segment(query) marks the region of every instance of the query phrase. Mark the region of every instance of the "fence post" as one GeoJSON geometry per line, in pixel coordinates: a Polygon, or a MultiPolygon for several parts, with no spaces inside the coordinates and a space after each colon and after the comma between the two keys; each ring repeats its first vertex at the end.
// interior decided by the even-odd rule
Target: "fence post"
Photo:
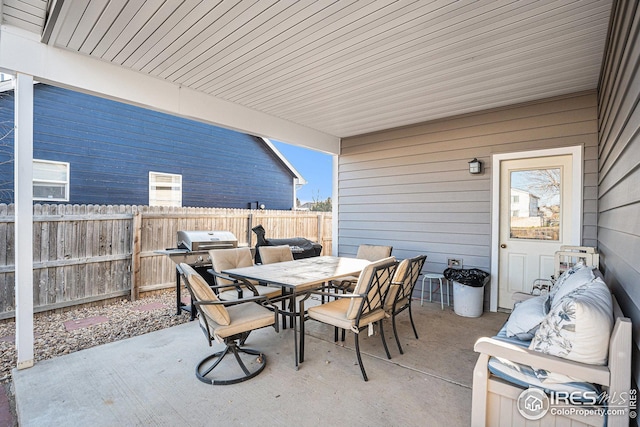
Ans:
{"type": "Polygon", "coordinates": [[[140,271],[141,271],[141,234],[142,222],[141,213],[135,206],[132,224],[133,241],[132,250],[132,266],[131,289],[131,301],[136,301],[139,297],[139,291],[141,283],[140,271]]]}
{"type": "Polygon", "coordinates": [[[248,222],[247,237],[247,241],[248,247],[251,247],[252,234],[253,222],[253,215],[254,214],[250,213],[248,215],[248,222]]]}
{"type": "Polygon", "coordinates": [[[318,214],[317,217],[317,242],[321,244],[322,244],[323,238],[323,230],[324,218],[324,214],[318,214]]]}

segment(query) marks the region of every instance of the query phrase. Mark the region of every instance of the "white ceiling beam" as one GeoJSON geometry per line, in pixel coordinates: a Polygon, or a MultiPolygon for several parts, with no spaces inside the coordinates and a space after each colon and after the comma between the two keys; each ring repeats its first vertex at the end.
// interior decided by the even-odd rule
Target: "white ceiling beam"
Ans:
{"type": "Polygon", "coordinates": [[[1,26],[0,31],[0,68],[13,73],[20,72],[34,76],[36,80],[111,99],[243,132],[321,151],[331,154],[339,154],[340,137],[322,132],[203,93],[169,82],[82,55],[43,44],[35,34],[8,26],[1,26]]]}

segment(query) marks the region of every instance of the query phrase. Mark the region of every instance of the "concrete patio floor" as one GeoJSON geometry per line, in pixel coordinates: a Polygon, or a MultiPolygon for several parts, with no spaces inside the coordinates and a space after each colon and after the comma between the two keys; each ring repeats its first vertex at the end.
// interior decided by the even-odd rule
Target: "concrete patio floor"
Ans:
{"type": "Polygon", "coordinates": [[[398,330],[405,354],[399,355],[389,320],[385,321],[385,333],[393,359],[387,360],[378,335],[367,337],[363,331],[361,347],[369,381],[363,382],[356,360],[352,333],[348,333],[344,345],[333,343],[333,329],[313,321],[306,322],[307,329],[305,360],[297,372],[294,367],[292,330],[288,329],[277,334],[270,328],[252,332],[245,346],[263,351],[267,358],[267,367],[259,376],[246,382],[227,386],[210,386],[198,381],[194,374],[196,363],[216,349],[210,349],[196,321],[133,338],[96,347],[37,363],[33,368],[13,372],[19,426],[67,425],[116,426],[164,426],[253,425],[276,426],[420,426],[429,425],[466,426],[470,424],[472,371],[477,357],[472,347],[477,338],[496,333],[508,316],[502,313],[485,313],[479,318],[458,317],[449,306],[442,312],[439,304],[413,302],[414,315],[420,339],[414,338],[406,311],[399,316],[398,330]]]}

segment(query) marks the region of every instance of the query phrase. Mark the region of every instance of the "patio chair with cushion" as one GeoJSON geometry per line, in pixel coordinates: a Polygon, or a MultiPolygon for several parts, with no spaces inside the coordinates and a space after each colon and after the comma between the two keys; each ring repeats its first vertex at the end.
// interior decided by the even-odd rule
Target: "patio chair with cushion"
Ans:
{"type": "Polygon", "coordinates": [[[280,245],[278,246],[261,246],[257,248],[259,252],[262,264],[267,264],[290,261],[294,260],[292,252],[290,246],[286,245],[280,245]]]}
{"type": "MultiPolygon", "coordinates": [[[[344,342],[344,331],[348,329],[354,332],[356,354],[364,381],[369,381],[362,362],[359,344],[359,333],[364,329],[369,329],[369,335],[373,334],[373,326],[376,322],[380,329],[380,333],[387,358],[391,358],[384,336],[382,321],[386,316],[384,305],[397,264],[395,258],[389,257],[367,265],[360,275],[353,293],[337,294],[332,294],[336,299],[326,303],[308,308],[307,313],[308,318],[334,326],[335,341],[338,342],[338,330],[342,329],[342,338],[344,342]]],[[[300,361],[304,361],[305,322],[302,320],[300,328],[301,341],[300,350],[300,361]]],[[[304,313],[305,298],[300,303],[300,313],[304,313]]],[[[307,298],[312,294],[320,294],[325,295],[329,293],[316,291],[308,293],[307,298]]]]}
{"type": "MultiPolygon", "coordinates": [[[[279,245],[277,246],[259,246],[257,249],[259,253],[259,258],[262,264],[268,264],[291,261],[294,260],[293,254],[289,245],[279,245]]],[[[283,314],[286,308],[284,298],[281,303],[283,314]]],[[[286,321],[283,315],[282,323],[283,329],[286,329],[286,321]]],[[[294,302],[290,302],[290,311],[294,311],[292,306],[294,302]]],[[[293,328],[293,319],[290,319],[290,324],[293,328]]],[[[306,290],[301,287],[297,291],[302,291],[306,290]]]]}
{"type": "MultiPolygon", "coordinates": [[[[358,247],[356,255],[356,259],[363,259],[374,262],[391,256],[393,246],[373,245],[363,244],[358,247]]],[[[358,279],[356,276],[346,276],[340,279],[332,281],[331,286],[332,287],[339,290],[352,291],[358,279]]]]}
{"type": "Polygon", "coordinates": [[[208,271],[214,276],[217,290],[218,298],[224,301],[242,299],[247,297],[260,296],[266,296],[270,298],[276,298],[281,295],[281,289],[258,284],[257,282],[246,280],[230,278],[220,272],[230,269],[253,266],[253,259],[250,248],[246,247],[241,248],[209,250],[209,256],[212,263],[212,269],[208,271]]]}
{"type": "Polygon", "coordinates": [[[403,260],[396,269],[389,293],[385,302],[385,311],[391,316],[394,333],[400,354],[403,354],[396,327],[396,315],[408,309],[411,324],[416,339],[419,339],[413,318],[411,308],[412,295],[419,276],[426,260],[426,255],[421,255],[412,258],[403,260]]]}
{"type": "Polygon", "coordinates": [[[230,301],[220,301],[207,282],[188,264],[181,263],[178,268],[191,295],[198,313],[200,325],[211,347],[214,341],[225,343],[225,348],[203,359],[196,367],[196,375],[199,380],[208,384],[217,385],[226,385],[241,382],[254,377],[260,373],[266,365],[266,357],[259,351],[241,347],[251,331],[272,325],[278,332],[278,325],[276,321],[278,314],[278,308],[272,305],[271,310],[258,303],[269,303],[268,298],[264,296],[256,296],[230,301]],[[218,373],[222,371],[237,373],[229,378],[209,377],[213,370],[220,365],[225,357],[229,352],[233,354],[242,372],[240,373],[235,366],[222,365],[225,369],[218,369],[218,373]]]}

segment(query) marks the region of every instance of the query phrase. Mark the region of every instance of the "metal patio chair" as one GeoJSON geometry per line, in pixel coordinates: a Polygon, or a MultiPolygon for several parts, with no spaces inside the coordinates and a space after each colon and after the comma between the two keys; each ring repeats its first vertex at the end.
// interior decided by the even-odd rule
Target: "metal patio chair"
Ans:
{"type": "MultiPolygon", "coordinates": [[[[375,245],[361,244],[358,248],[356,255],[356,259],[363,259],[374,262],[391,256],[393,248],[392,246],[375,245]]],[[[358,279],[356,276],[345,276],[339,280],[335,280],[331,283],[331,287],[337,290],[352,291],[358,279]]]]}
{"type": "Polygon", "coordinates": [[[403,260],[398,266],[394,275],[389,293],[385,302],[384,309],[391,316],[394,335],[401,355],[403,352],[398,336],[396,324],[396,316],[403,311],[408,310],[411,324],[416,339],[419,339],[412,314],[411,306],[412,300],[412,295],[418,279],[427,257],[426,255],[420,255],[415,257],[403,260]]]}
{"type": "MultiPolygon", "coordinates": [[[[238,383],[254,377],[260,373],[266,366],[266,358],[264,354],[257,350],[242,347],[250,332],[257,329],[272,326],[278,331],[278,308],[273,304],[269,310],[259,303],[269,303],[268,298],[264,296],[255,296],[232,301],[220,301],[209,285],[192,267],[185,263],[181,263],[178,268],[191,295],[198,313],[200,325],[211,347],[214,341],[224,343],[226,348],[208,356],[198,363],[196,367],[196,375],[199,380],[208,384],[217,385],[225,385],[238,383]],[[234,357],[243,373],[228,378],[218,376],[214,378],[210,375],[230,352],[234,357]]],[[[228,365],[223,366],[229,370],[228,365]]]]}
{"type": "Polygon", "coordinates": [[[230,269],[253,266],[253,259],[250,248],[246,247],[239,248],[210,250],[209,255],[213,268],[207,271],[214,276],[218,297],[222,300],[234,300],[257,296],[266,296],[274,299],[278,297],[282,294],[281,289],[263,285],[252,281],[235,279],[221,273],[222,271],[230,269]]]}
{"type": "MultiPolygon", "coordinates": [[[[370,264],[361,272],[353,293],[333,294],[318,291],[310,292],[300,303],[300,313],[305,313],[304,302],[312,294],[330,295],[336,298],[326,303],[308,308],[307,313],[308,318],[334,326],[335,341],[338,342],[338,330],[342,329],[342,340],[345,340],[345,329],[354,332],[357,360],[364,380],[369,381],[361,357],[359,343],[359,333],[364,329],[368,329],[373,334],[373,326],[376,322],[380,329],[380,333],[387,358],[391,358],[384,336],[382,321],[386,316],[384,305],[397,264],[395,258],[389,257],[370,264]]],[[[300,362],[304,360],[305,323],[303,319],[300,326],[301,343],[300,348],[300,362]]]]}

